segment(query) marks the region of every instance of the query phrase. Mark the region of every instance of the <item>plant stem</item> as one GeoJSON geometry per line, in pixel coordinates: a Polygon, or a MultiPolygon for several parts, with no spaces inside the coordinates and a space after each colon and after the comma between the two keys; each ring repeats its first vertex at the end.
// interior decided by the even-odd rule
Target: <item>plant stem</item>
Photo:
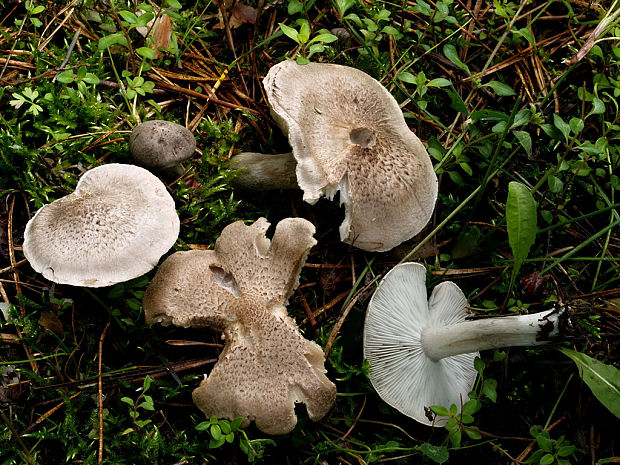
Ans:
{"type": "Polygon", "coordinates": [[[446,326],[425,328],[422,332],[421,341],[423,350],[428,357],[435,361],[448,357],[461,354],[472,353],[483,350],[514,346],[529,346],[543,344],[559,334],[557,322],[562,313],[552,310],[534,314],[503,317],[487,318],[474,321],[467,321],[446,326]]]}

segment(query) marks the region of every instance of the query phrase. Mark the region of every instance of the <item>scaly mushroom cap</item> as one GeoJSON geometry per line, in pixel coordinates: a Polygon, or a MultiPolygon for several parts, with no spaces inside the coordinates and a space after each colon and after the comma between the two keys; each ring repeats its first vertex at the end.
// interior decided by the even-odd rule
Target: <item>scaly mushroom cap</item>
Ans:
{"type": "MultiPolygon", "coordinates": [[[[459,407],[467,401],[476,377],[474,362],[477,352],[448,357],[435,362],[425,355],[421,342],[422,331],[429,327],[441,327],[464,321],[468,315],[466,297],[453,282],[444,282],[435,287],[428,302],[425,283],[426,271],[423,265],[416,263],[404,263],[391,269],[382,280],[369,302],[364,329],[364,356],[370,363],[370,381],[382,399],[397,410],[421,423],[429,425],[434,423],[425,415],[425,408],[434,405],[449,406],[454,403],[459,407]]],[[[446,418],[437,418],[435,425],[445,424],[446,418]]]]}
{"type": "Polygon", "coordinates": [[[226,345],[211,373],[193,393],[194,402],[206,415],[232,419],[241,416],[246,424],[253,420],[259,429],[269,434],[285,434],[293,429],[297,421],[294,410],[294,402],[305,402],[310,419],[318,420],[328,412],[335,400],[336,388],[325,376],[323,351],[316,343],[306,340],[300,333],[293,319],[288,316],[285,305],[298,284],[299,273],[310,249],[316,242],[313,238],[314,228],[308,221],[291,217],[278,223],[272,241],[264,237],[269,223],[262,217],[249,227],[239,221],[225,227],[213,251],[176,252],[163,263],[145,293],[143,304],[147,323],[161,322],[184,326],[208,326],[223,331],[226,345]]]}
{"type": "Polygon", "coordinates": [[[74,192],[42,207],[27,224],[24,234],[23,252],[33,269],[53,282],[78,286],[97,287],[107,286],[143,275],[156,265],[160,257],[174,245],[179,233],[179,221],[174,202],[161,181],[147,170],[133,165],[107,164],[90,170],[81,177],[74,192]]]}
{"type": "Polygon", "coordinates": [[[158,170],[165,169],[192,157],[196,147],[196,141],[191,131],[176,123],[164,120],[150,120],[136,126],[133,130],[130,137],[130,152],[137,163],[147,168],[158,170]]]}
{"type": "Polygon", "coordinates": [[[340,228],[341,239],[365,250],[382,251],[389,250],[418,233],[429,222],[437,196],[437,179],[429,156],[420,140],[408,128],[397,102],[380,83],[361,71],[341,65],[312,63],[300,65],[293,61],[284,61],[271,68],[263,82],[274,119],[287,135],[297,162],[297,180],[304,193],[304,200],[313,203],[323,194],[331,198],[340,190],[340,202],[345,204],[345,219],[340,228]]]}

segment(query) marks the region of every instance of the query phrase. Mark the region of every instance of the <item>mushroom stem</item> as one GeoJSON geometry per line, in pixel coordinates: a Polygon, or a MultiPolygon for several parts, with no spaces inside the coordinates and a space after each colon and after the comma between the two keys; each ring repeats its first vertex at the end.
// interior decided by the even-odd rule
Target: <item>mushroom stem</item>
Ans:
{"type": "Polygon", "coordinates": [[[473,321],[466,321],[441,327],[430,327],[423,330],[421,336],[421,344],[426,355],[435,362],[444,358],[456,355],[476,352],[483,350],[513,346],[528,346],[544,344],[559,335],[558,323],[563,312],[552,310],[534,314],[503,317],[489,318],[473,321]]]}
{"type": "Polygon", "coordinates": [[[296,176],[296,168],[297,164],[292,153],[277,154],[273,155],[250,152],[245,152],[233,156],[230,160],[230,168],[240,170],[240,173],[231,181],[234,187],[240,189],[252,191],[261,191],[283,189],[299,189],[296,176]]]}

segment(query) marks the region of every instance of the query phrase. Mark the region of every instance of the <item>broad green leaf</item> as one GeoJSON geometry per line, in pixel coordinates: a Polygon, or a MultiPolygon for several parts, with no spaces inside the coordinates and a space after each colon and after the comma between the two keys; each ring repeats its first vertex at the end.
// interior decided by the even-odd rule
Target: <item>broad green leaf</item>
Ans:
{"type": "Polygon", "coordinates": [[[308,21],[304,20],[302,21],[300,29],[298,33],[298,40],[303,44],[304,44],[309,41],[310,31],[310,27],[308,21]]]}
{"type": "Polygon", "coordinates": [[[336,4],[337,4],[340,16],[343,17],[346,13],[346,11],[356,4],[356,0],[336,0],[336,4]]]}
{"type": "Polygon", "coordinates": [[[519,130],[514,130],[513,133],[519,142],[524,149],[528,156],[532,153],[532,140],[530,135],[528,132],[519,130]]]}
{"type": "Polygon", "coordinates": [[[451,83],[448,79],[442,78],[436,78],[431,80],[427,83],[427,87],[448,87],[452,84],[451,83]]]}
{"type": "Polygon", "coordinates": [[[580,133],[584,128],[584,121],[580,118],[572,117],[569,122],[569,128],[570,126],[572,132],[576,135],[580,133]]]}
{"type": "Polygon", "coordinates": [[[552,464],[555,460],[554,456],[551,454],[545,454],[541,459],[539,463],[541,464],[539,465],[548,465],[552,464]]]}
{"type": "Polygon", "coordinates": [[[489,87],[494,90],[497,95],[502,96],[512,96],[516,94],[512,88],[506,84],[498,81],[492,81],[482,86],[484,87],[489,87]]]}
{"type": "Polygon", "coordinates": [[[547,180],[550,192],[554,193],[558,193],[562,190],[563,186],[563,182],[557,177],[553,175],[550,175],[547,180]]]}
{"type": "Polygon", "coordinates": [[[171,8],[177,9],[181,9],[182,7],[181,3],[177,0],[166,0],[166,4],[171,8]]]}
{"type": "Polygon", "coordinates": [[[620,369],[613,366],[605,364],[582,353],[565,348],[559,348],[559,350],[574,361],[579,371],[579,375],[590,388],[592,392],[603,405],[612,413],[620,419],[620,369]]]}
{"type": "Polygon", "coordinates": [[[330,33],[321,33],[312,38],[313,39],[308,42],[310,43],[317,42],[328,43],[332,43],[338,40],[338,37],[330,33]]]}
{"type": "Polygon", "coordinates": [[[593,105],[593,106],[591,110],[586,116],[586,118],[592,115],[597,114],[603,114],[605,111],[605,106],[602,100],[599,98],[595,96],[592,101],[593,105]]]}
{"type": "Polygon", "coordinates": [[[449,452],[447,448],[442,446],[436,446],[429,443],[425,443],[419,446],[421,452],[432,460],[437,463],[444,463],[448,461],[449,457],[449,452]]]}
{"type": "Polygon", "coordinates": [[[298,0],[290,0],[288,4],[288,9],[287,9],[289,16],[292,16],[303,11],[303,4],[298,0]]]}
{"type": "Polygon", "coordinates": [[[144,58],[149,59],[154,59],[155,57],[155,52],[152,48],[148,47],[140,47],[136,49],[136,53],[144,58]]]}
{"type": "Polygon", "coordinates": [[[66,84],[73,82],[74,78],[74,75],[73,70],[65,70],[57,76],[56,80],[61,83],[66,84]]]}
{"type": "Polygon", "coordinates": [[[537,205],[531,193],[527,187],[519,182],[514,181],[509,184],[507,203],[506,201],[506,218],[508,237],[509,243],[512,251],[514,263],[514,275],[517,275],[522,262],[526,259],[531,247],[535,242],[537,231],[537,205]]]}
{"type": "Polygon", "coordinates": [[[403,71],[397,74],[396,78],[404,82],[412,84],[416,84],[416,79],[414,75],[408,72],[403,71]]]}
{"type": "Polygon", "coordinates": [[[469,71],[467,65],[460,60],[458,53],[455,46],[451,44],[445,44],[443,48],[443,52],[446,58],[454,64],[465,71],[469,71]]]}
{"type": "Polygon", "coordinates": [[[125,10],[120,10],[118,13],[124,20],[131,24],[133,24],[137,23],[138,19],[136,15],[132,12],[125,10]]]}
{"type": "Polygon", "coordinates": [[[485,395],[487,397],[494,403],[497,401],[497,382],[496,380],[491,378],[492,379],[487,379],[484,381],[482,391],[485,395]]]}
{"type": "Polygon", "coordinates": [[[98,48],[100,51],[105,50],[115,45],[120,45],[128,47],[127,39],[123,33],[117,32],[100,38],[98,44],[98,48]]]}
{"type": "Polygon", "coordinates": [[[299,44],[301,43],[298,37],[298,31],[293,28],[282,23],[278,23],[282,31],[285,35],[293,40],[299,44]]]}
{"type": "Polygon", "coordinates": [[[553,117],[554,122],[554,126],[561,132],[564,137],[565,140],[567,141],[569,137],[570,133],[570,127],[558,114],[554,114],[553,117]]]}
{"type": "Polygon", "coordinates": [[[450,415],[448,409],[444,406],[439,405],[435,405],[430,407],[431,410],[436,414],[440,416],[448,416],[450,415]]]}

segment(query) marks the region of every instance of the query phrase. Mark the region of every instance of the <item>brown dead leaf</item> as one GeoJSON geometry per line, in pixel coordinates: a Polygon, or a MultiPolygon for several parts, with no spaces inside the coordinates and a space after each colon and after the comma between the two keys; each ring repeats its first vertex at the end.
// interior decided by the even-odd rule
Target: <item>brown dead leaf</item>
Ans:
{"type": "Polygon", "coordinates": [[[170,16],[166,14],[163,14],[153,29],[152,34],[153,42],[150,47],[155,51],[155,57],[156,59],[162,56],[164,52],[160,49],[169,50],[169,47],[172,35],[172,21],[170,16]]]}
{"type": "Polygon", "coordinates": [[[58,317],[53,311],[49,310],[43,310],[38,322],[43,328],[52,332],[61,337],[64,333],[64,327],[62,323],[58,317]]]}

